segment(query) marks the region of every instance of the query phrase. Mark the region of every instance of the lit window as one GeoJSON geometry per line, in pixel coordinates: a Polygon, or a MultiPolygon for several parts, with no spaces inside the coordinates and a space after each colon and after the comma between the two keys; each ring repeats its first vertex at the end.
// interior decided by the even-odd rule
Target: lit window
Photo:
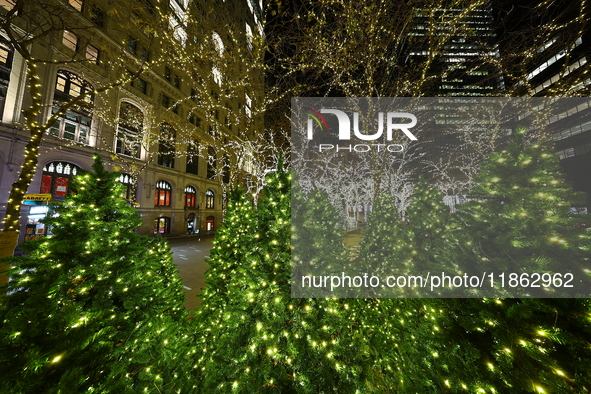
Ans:
{"type": "Polygon", "coordinates": [[[205,204],[205,208],[208,209],[213,209],[214,207],[214,199],[215,195],[213,190],[212,189],[208,189],[205,194],[206,199],[205,204]]]}
{"type": "Polygon", "coordinates": [[[212,39],[215,49],[218,53],[219,56],[223,56],[225,49],[225,47],[223,41],[221,37],[217,32],[213,32],[212,35],[212,39]]]}
{"type": "Polygon", "coordinates": [[[98,64],[99,52],[99,50],[95,47],[91,45],[87,45],[86,50],[86,59],[91,61],[94,63],[98,64]]]}
{"type": "Polygon", "coordinates": [[[69,0],[69,4],[78,11],[82,11],[83,4],[83,0],[69,0]]]}
{"type": "Polygon", "coordinates": [[[245,24],[246,32],[246,41],[247,47],[249,51],[252,51],[253,47],[253,32],[251,26],[247,23],[245,24]]]}
{"type": "Polygon", "coordinates": [[[9,11],[12,10],[16,3],[16,0],[0,0],[0,7],[1,7],[9,11]]]}
{"type": "Polygon", "coordinates": [[[70,49],[70,50],[75,51],[77,50],[78,42],[78,37],[73,33],[67,30],[64,30],[63,37],[62,41],[63,45],[70,49]]]}
{"type": "Polygon", "coordinates": [[[9,68],[11,67],[12,51],[11,49],[6,43],[0,42],[0,66],[3,66],[9,68]]]}
{"type": "Polygon", "coordinates": [[[218,67],[214,65],[212,68],[212,72],[214,80],[218,85],[219,86],[221,87],[222,83],[222,75],[218,67]]]}
{"type": "Polygon", "coordinates": [[[184,206],[186,207],[193,208],[196,206],[196,189],[192,186],[187,186],[184,191],[185,193],[185,202],[184,206]]]}
{"type": "Polygon", "coordinates": [[[42,178],[40,193],[45,194],[53,194],[63,196],[69,192],[69,183],[71,180],[77,173],[80,169],[79,167],[73,164],[65,162],[51,162],[43,167],[42,178]]]}
{"type": "Polygon", "coordinates": [[[252,100],[248,94],[246,92],[245,95],[245,115],[249,118],[251,118],[252,114],[252,109],[251,111],[252,104],[252,100]]]}
{"type": "Polygon", "coordinates": [[[155,219],[154,232],[154,234],[160,233],[158,234],[170,233],[170,229],[171,219],[170,217],[161,217],[155,219]]]}
{"type": "Polygon", "coordinates": [[[57,74],[56,87],[56,94],[62,93],[70,97],[54,97],[55,100],[62,101],[67,101],[72,98],[84,94],[88,94],[84,97],[83,101],[89,104],[93,102],[93,93],[92,95],[93,88],[89,83],[79,78],[76,74],[63,70],[59,70],[57,74]]]}
{"type": "Polygon", "coordinates": [[[171,184],[165,181],[160,181],[156,184],[156,188],[154,204],[156,206],[171,206],[171,194],[172,188],[171,184]]]}

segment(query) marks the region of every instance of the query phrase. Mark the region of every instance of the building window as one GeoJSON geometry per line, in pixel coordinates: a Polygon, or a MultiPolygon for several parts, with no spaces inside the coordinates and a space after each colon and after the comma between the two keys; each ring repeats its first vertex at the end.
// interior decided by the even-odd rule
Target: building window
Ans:
{"type": "Polygon", "coordinates": [[[135,55],[137,52],[138,46],[138,42],[136,38],[130,35],[129,34],[127,41],[127,50],[131,53],[135,55]]]}
{"type": "Polygon", "coordinates": [[[67,30],[64,30],[62,41],[63,45],[67,47],[69,49],[73,51],[76,51],[78,46],[78,37],[73,33],[67,30]]]}
{"type": "Polygon", "coordinates": [[[193,141],[188,144],[187,148],[186,165],[186,172],[191,174],[198,175],[198,163],[199,159],[198,152],[198,145],[197,141],[193,141]]]}
{"type": "Polygon", "coordinates": [[[192,186],[187,186],[184,191],[185,193],[185,202],[184,206],[190,208],[195,208],[196,206],[196,189],[192,186]]]}
{"type": "Polygon", "coordinates": [[[251,118],[252,114],[252,100],[250,96],[246,93],[245,94],[245,113],[246,117],[251,118]]]}
{"type": "Polygon", "coordinates": [[[181,87],[181,80],[180,76],[176,75],[174,75],[173,80],[173,84],[176,88],[180,89],[181,87]]]}
{"type": "Polygon", "coordinates": [[[162,97],[162,106],[168,109],[170,106],[170,97],[166,95],[163,94],[162,97]]]}
{"type": "Polygon", "coordinates": [[[208,189],[205,194],[205,200],[206,198],[205,204],[205,208],[208,209],[213,209],[214,207],[214,199],[215,195],[213,190],[212,189],[208,189]]]}
{"type": "Polygon", "coordinates": [[[13,52],[12,48],[8,44],[4,42],[0,41],[0,114],[2,114],[6,100],[7,91],[10,80],[12,66],[13,52]]]}
{"type": "Polygon", "coordinates": [[[82,11],[83,4],[83,0],[69,0],[69,4],[78,11],[82,11]]]}
{"type": "Polygon", "coordinates": [[[220,57],[223,56],[225,50],[225,46],[221,37],[218,33],[214,31],[212,34],[212,41],[214,45],[215,49],[220,57]]]}
{"type": "Polygon", "coordinates": [[[0,6],[8,11],[12,10],[16,3],[16,0],[0,0],[0,6]]]}
{"type": "Polygon", "coordinates": [[[209,146],[208,151],[207,167],[207,171],[206,175],[208,179],[215,179],[216,173],[216,169],[217,165],[216,161],[216,153],[214,148],[209,146]]]}
{"type": "Polygon", "coordinates": [[[196,219],[197,219],[197,217],[195,213],[190,213],[187,217],[187,234],[194,234],[199,232],[196,219]]]}
{"type": "Polygon", "coordinates": [[[77,165],[65,162],[57,161],[49,163],[43,167],[41,188],[40,193],[44,194],[46,193],[64,196],[69,192],[69,183],[71,180],[77,173],[80,169],[77,165]]]}
{"type": "Polygon", "coordinates": [[[92,5],[90,13],[90,18],[91,22],[95,24],[96,26],[101,28],[104,27],[105,23],[105,13],[100,7],[96,5],[92,5]]]}
{"type": "Polygon", "coordinates": [[[215,220],[214,216],[207,216],[206,219],[206,229],[204,229],[208,232],[213,232],[215,227],[215,220]]]}
{"type": "Polygon", "coordinates": [[[147,94],[147,83],[143,78],[142,80],[141,78],[137,80],[134,87],[144,94],[147,94]]]}
{"type": "Polygon", "coordinates": [[[222,76],[221,72],[217,66],[215,64],[212,68],[212,73],[214,81],[221,87],[222,83],[222,76]]]}
{"type": "Polygon", "coordinates": [[[99,54],[99,50],[95,47],[89,44],[86,48],[86,59],[96,64],[98,64],[99,54]]]}
{"type": "Polygon", "coordinates": [[[142,132],[143,128],[143,113],[134,105],[129,103],[123,102],[120,107],[118,130],[117,131],[116,152],[128,156],[138,158],[140,157],[142,132]]]}
{"type": "Polygon", "coordinates": [[[147,48],[143,47],[142,48],[140,52],[140,60],[141,60],[145,62],[149,61],[150,57],[150,54],[147,48]]]}
{"type": "MultiPolygon", "coordinates": [[[[91,127],[91,116],[71,111],[67,111],[65,115],[57,119],[55,123],[49,128],[49,134],[64,139],[77,142],[81,144],[88,144],[91,127]]],[[[53,113],[55,114],[58,110],[54,108],[53,113]]]]}
{"type": "Polygon", "coordinates": [[[57,76],[54,99],[58,101],[68,101],[72,98],[77,97],[81,95],[86,94],[83,100],[86,104],[91,104],[93,100],[93,95],[92,93],[94,89],[88,82],[83,80],[73,73],[65,70],[58,70],[57,76]]]}
{"type": "Polygon", "coordinates": [[[54,103],[56,107],[52,111],[53,116],[59,111],[58,106],[69,101],[73,98],[86,94],[83,99],[82,104],[71,108],[63,115],[58,118],[49,130],[49,134],[57,137],[84,144],[88,144],[91,129],[92,119],[92,105],[93,97],[91,93],[93,91],[93,87],[85,81],[79,78],[76,74],[63,70],[58,70],[54,95],[54,103]]]}
{"type": "Polygon", "coordinates": [[[170,125],[165,123],[161,127],[160,131],[160,135],[158,155],[158,164],[165,167],[174,168],[175,151],[175,147],[176,131],[170,125]]]}
{"type": "Polygon", "coordinates": [[[172,72],[170,68],[169,67],[165,67],[165,69],[164,76],[167,81],[171,82],[172,80],[172,72]]]}
{"type": "Polygon", "coordinates": [[[171,218],[167,217],[159,217],[161,218],[156,218],[154,222],[154,234],[166,234],[170,233],[170,230],[171,218]]]}
{"type": "Polygon", "coordinates": [[[154,204],[156,206],[171,206],[171,194],[172,188],[171,184],[165,181],[159,181],[156,185],[155,197],[154,204]]]}
{"type": "Polygon", "coordinates": [[[118,179],[119,182],[125,186],[125,190],[121,197],[129,201],[135,201],[136,197],[134,193],[133,192],[133,187],[134,181],[131,175],[124,173],[122,173],[118,179]]]}
{"type": "Polygon", "coordinates": [[[253,32],[251,26],[246,22],[245,26],[246,34],[246,41],[247,49],[250,51],[254,50],[253,49],[253,32]]]}

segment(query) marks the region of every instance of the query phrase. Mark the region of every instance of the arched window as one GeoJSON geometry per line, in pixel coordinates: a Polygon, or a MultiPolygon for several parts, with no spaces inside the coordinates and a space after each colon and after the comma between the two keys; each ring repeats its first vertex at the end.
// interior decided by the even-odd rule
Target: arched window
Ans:
{"type": "Polygon", "coordinates": [[[93,94],[91,93],[94,89],[88,82],[83,80],[74,73],[64,70],[58,70],[57,75],[56,84],[54,94],[54,106],[52,114],[58,113],[60,106],[81,95],[85,95],[79,105],[74,106],[67,110],[65,114],[59,117],[51,127],[48,134],[83,144],[88,144],[91,129],[92,115],[93,94]]]}
{"type": "Polygon", "coordinates": [[[191,186],[187,186],[184,191],[185,193],[185,207],[192,208],[196,207],[196,191],[195,187],[191,186]]]}
{"type": "Polygon", "coordinates": [[[141,143],[143,127],[143,114],[139,108],[132,104],[124,102],[122,102],[120,107],[116,146],[116,152],[128,156],[138,158],[140,157],[141,149],[141,143]]]}
{"type": "Polygon", "coordinates": [[[158,164],[165,167],[174,168],[175,148],[176,132],[172,126],[166,123],[161,126],[159,140],[158,160],[158,164]]]}
{"type": "Polygon", "coordinates": [[[77,173],[80,169],[79,167],[71,163],[59,161],[49,163],[43,167],[42,181],[40,193],[48,193],[63,196],[67,194],[69,190],[69,183],[71,180],[77,173]]]}
{"type": "Polygon", "coordinates": [[[118,179],[118,181],[124,185],[126,189],[125,193],[121,196],[129,201],[135,201],[135,195],[133,192],[133,188],[134,180],[131,176],[131,175],[124,173],[122,173],[118,179]]]}
{"type": "Polygon", "coordinates": [[[214,199],[215,195],[213,190],[212,189],[208,189],[205,194],[206,197],[205,206],[206,209],[213,209],[214,207],[214,199]]]}
{"type": "Polygon", "coordinates": [[[216,161],[216,152],[214,148],[210,146],[208,149],[207,171],[207,178],[210,179],[215,179],[216,173],[216,169],[217,165],[216,161]]]}
{"type": "Polygon", "coordinates": [[[172,188],[171,184],[165,181],[159,181],[156,185],[155,197],[154,204],[156,206],[171,206],[171,194],[172,188]]]}
{"type": "Polygon", "coordinates": [[[159,217],[154,220],[154,234],[161,233],[159,234],[170,233],[171,218],[169,217],[159,217]]]}

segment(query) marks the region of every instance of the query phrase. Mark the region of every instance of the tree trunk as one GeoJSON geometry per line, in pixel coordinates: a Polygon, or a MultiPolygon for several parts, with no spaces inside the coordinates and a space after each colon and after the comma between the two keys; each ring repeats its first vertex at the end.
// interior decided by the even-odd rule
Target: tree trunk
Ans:
{"type": "MultiPolygon", "coordinates": [[[[8,257],[12,256],[17,245],[19,233],[18,231],[4,231],[0,233],[0,258],[8,257]]],[[[8,282],[8,276],[4,275],[0,275],[0,287],[8,282]]],[[[5,264],[0,264],[0,271],[6,270],[9,266],[5,264]]]]}
{"type": "MultiPolygon", "coordinates": [[[[30,94],[33,99],[33,103],[28,110],[24,111],[24,115],[28,128],[31,132],[31,136],[25,147],[24,161],[21,171],[17,180],[12,186],[6,208],[6,215],[4,219],[4,228],[2,233],[0,233],[0,258],[8,257],[12,256],[17,245],[20,228],[21,208],[24,198],[33,176],[37,170],[39,151],[44,131],[46,130],[46,125],[38,125],[37,120],[42,108],[41,103],[41,96],[39,92],[39,77],[33,67],[28,67],[29,86],[30,94]]],[[[0,285],[6,283],[9,279],[4,275],[0,275],[0,285]]],[[[8,268],[3,264],[2,269],[8,268]]]]}

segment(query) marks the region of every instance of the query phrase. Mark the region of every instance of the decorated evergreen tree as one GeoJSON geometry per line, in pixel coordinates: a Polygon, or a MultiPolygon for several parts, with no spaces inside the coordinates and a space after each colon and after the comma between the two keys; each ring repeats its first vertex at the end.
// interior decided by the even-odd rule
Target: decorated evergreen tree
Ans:
{"type": "MultiPolygon", "coordinates": [[[[588,340],[591,336],[591,303],[585,298],[533,298],[511,299],[488,298],[484,299],[448,299],[432,300],[434,306],[444,312],[440,320],[442,347],[439,353],[441,362],[437,367],[440,378],[449,391],[532,393],[588,393],[591,388],[589,369],[591,355],[588,340]],[[442,371],[440,365],[447,365],[450,370],[442,371]]],[[[527,143],[523,129],[514,134],[514,140],[502,152],[491,154],[477,178],[479,185],[471,195],[472,201],[460,209],[460,216],[466,223],[465,231],[473,236],[475,249],[479,256],[479,269],[506,275],[505,285],[515,290],[510,295],[551,297],[566,296],[573,294],[556,286],[565,281],[543,280],[534,283],[531,273],[555,272],[559,273],[572,272],[580,277],[575,289],[576,294],[590,294],[586,276],[590,257],[588,233],[576,224],[587,221],[583,216],[570,216],[569,208],[577,203],[578,197],[565,182],[550,144],[543,141],[527,143]],[[526,273],[531,280],[527,281],[520,276],[510,284],[509,273],[526,273]]]]}
{"type": "Polygon", "coordinates": [[[591,350],[587,341],[591,336],[591,322],[589,318],[591,307],[590,299],[541,299],[537,298],[517,299],[445,299],[431,300],[431,305],[444,312],[439,319],[438,352],[437,363],[433,363],[433,371],[440,385],[450,392],[521,393],[588,393],[591,388],[589,369],[591,362],[591,350]]]}
{"type": "MultiPolygon", "coordinates": [[[[206,286],[203,292],[199,297],[208,302],[209,308],[213,311],[218,311],[225,306],[228,300],[219,296],[223,294],[229,294],[230,288],[240,283],[240,277],[243,273],[238,263],[239,259],[242,255],[242,247],[252,241],[253,234],[256,230],[254,209],[248,195],[242,190],[236,189],[228,192],[228,198],[222,227],[216,231],[216,236],[209,254],[208,264],[210,267],[207,272],[206,286]],[[214,301],[221,304],[214,306],[214,301]]],[[[256,264],[252,264],[251,268],[256,269],[256,264]]]]}
{"type": "Polygon", "coordinates": [[[473,237],[476,250],[479,255],[478,266],[483,271],[505,273],[505,289],[511,288],[510,295],[530,295],[548,297],[570,295],[589,296],[591,292],[591,234],[580,225],[588,222],[588,215],[571,215],[570,209],[583,201],[581,193],[575,193],[566,182],[550,142],[544,141],[527,142],[525,128],[519,128],[513,135],[514,140],[502,151],[494,154],[483,164],[483,169],[476,179],[478,185],[469,196],[473,201],[460,208],[461,216],[473,237]],[[524,279],[534,280],[532,273],[548,273],[532,286],[524,279]],[[516,282],[509,283],[511,273],[520,275],[516,282]],[[562,284],[573,285],[568,289],[562,284]],[[555,274],[560,274],[560,281],[555,274]],[[568,279],[572,273],[572,281],[568,279]]]}
{"type": "MultiPolygon", "coordinates": [[[[383,278],[393,275],[398,276],[402,275],[425,278],[429,275],[439,275],[443,272],[457,274],[467,273],[472,269],[474,257],[471,253],[471,240],[463,229],[463,224],[457,221],[443,201],[444,195],[437,187],[430,185],[426,179],[419,177],[419,181],[414,190],[412,199],[402,219],[397,211],[392,197],[388,195],[379,196],[369,221],[368,228],[361,243],[360,261],[365,270],[379,275],[383,278]]],[[[396,286],[378,288],[374,293],[380,297],[423,296],[448,296],[461,294],[461,289],[453,292],[442,288],[436,288],[437,294],[432,293],[428,286],[422,288],[413,281],[407,283],[403,281],[396,286]]]]}
{"type": "Polygon", "coordinates": [[[314,280],[304,282],[302,278],[333,274],[350,270],[349,252],[344,245],[344,233],[340,230],[340,220],[328,198],[327,193],[314,188],[304,197],[296,186],[292,190],[291,209],[291,214],[292,275],[293,285],[299,290],[292,296],[299,297],[307,297],[313,294],[314,297],[342,297],[351,296],[350,291],[344,288],[331,289],[330,284],[320,287],[314,285],[314,280]]]}
{"type": "MultiPolygon", "coordinates": [[[[278,171],[268,176],[263,199],[259,201],[255,216],[256,226],[249,236],[242,237],[239,244],[233,245],[236,251],[225,264],[232,269],[232,286],[208,289],[202,307],[195,318],[197,335],[196,354],[203,350],[196,364],[202,380],[194,392],[221,393],[231,392],[250,393],[280,392],[285,393],[312,393],[340,391],[351,392],[364,387],[367,362],[358,361],[368,356],[362,354],[356,344],[363,346],[363,333],[352,329],[352,323],[348,319],[350,311],[347,303],[331,299],[291,298],[291,270],[290,175],[279,167],[278,171]],[[223,304],[223,313],[217,314],[210,310],[223,304]]],[[[234,226],[244,225],[239,221],[226,221],[223,234],[239,232],[234,226]]],[[[219,283],[215,278],[222,270],[210,270],[207,283],[219,283]]],[[[224,248],[216,233],[216,248],[224,248]]],[[[334,227],[323,232],[333,231],[340,231],[334,227]]],[[[228,214],[232,215],[236,212],[230,208],[228,214]]],[[[222,255],[223,250],[218,250],[218,256],[222,255]]]]}
{"type": "Polygon", "coordinates": [[[360,244],[360,254],[359,259],[364,271],[373,273],[382,277],[393,274],[395,269],[399,272],[406,262],[408,256],[402,254],[402,249],[406,240],[401,237],[405,232],[405,225],[402,221],[395,205],[393,197],[388,194],[378,196],[368,221],[368,226],[360,244]]]}
{"type": "Polygon", "coordinates": [[[10,280],[5,297],[0,298],[0,358],[2,366],[1,392],[22,393],[82,393],[172,392],[182,386],[183,365],[177,355],[183,352],[184,335],[182,323],[186,315],[183,305],[184,297],[182,286],[167,243],[137,234],[134,230],[140,223],[138,212],[121,197],[122,185],[117,182],[118,174],[105,171],[101,158],[96,155],[92,173],[80,172],[63,204],[57,206],[45,220],[54,235],[22,245],[29,255],[11,259],[10,280]]]}

